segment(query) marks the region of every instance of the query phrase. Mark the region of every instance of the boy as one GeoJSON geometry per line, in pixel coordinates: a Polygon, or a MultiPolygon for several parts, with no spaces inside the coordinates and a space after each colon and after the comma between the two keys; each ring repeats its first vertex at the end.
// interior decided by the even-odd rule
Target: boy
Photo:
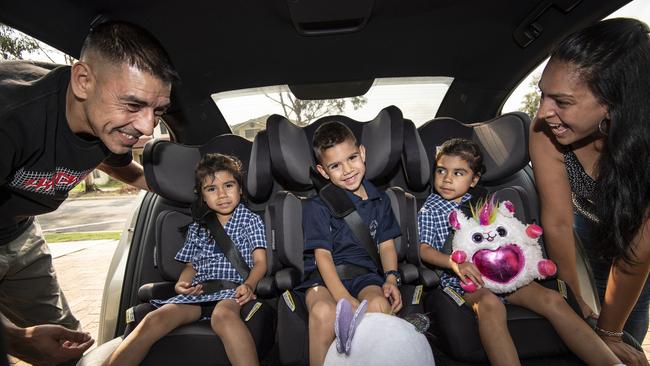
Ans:
{"type": "Polygon", "coordinates": [[[314,197],[306,202],[303,209],[303,227],[305,238],[304,268],[305,280],[298,288],[306,289],[305,297],[309,318],[309,336],[310,366],[322,365],[329,347],[335,337],[334,324],[337,302],[345,298],[356,308],[362,300],[368,300],[368,312],[396,313],[402,306],[400,293],[397,287],[400,279],[397,269],[397,256],[393,239],[402,234],[394,217],[388,196],[365,179],[365,147],[359,144],[350,129],[340,122],[329,122],[319,127],[315,132],[312,144],[318,163],[316,167],[319,173],[334,185],[346,191],[366,225],[374,242],[378,247],[381,264],[384,270],[383,277],[378,274],[378,269],[368,253],[343,219],[335,218],[320,197],[314,197]],[[337,267],[342,265],[353,268],[358,275],[341,278],[337,272],[337,267]]]}

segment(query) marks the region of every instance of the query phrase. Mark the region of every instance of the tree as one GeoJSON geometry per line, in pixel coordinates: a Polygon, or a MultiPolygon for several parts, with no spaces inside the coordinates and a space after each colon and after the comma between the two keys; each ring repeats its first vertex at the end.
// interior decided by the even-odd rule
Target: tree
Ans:
{"type": "MultiPolygon", "coordinates": [[[[266,97],[282,106],[285,117],[292,121],[299,126],[304,126],[323,116],[333,114],[341,113],[345,109],[346,99],[307,100],[303,100],[296,98],[291,92],[280,92],[277,97],[265,94],[266,97]]],[[[367,103],[367,98],[362,96],[353,97],[348,100],[352,105],[355,111],[367,103]]]]}
{"type": "Polygon", "coordinates": [[[528,93],[524,95],[524,98],[522,102],[519,110],[528,114],[532,120],[535,116],[540,103],[541,97],[540,93],[538,89],[538,84],[542,75],[537,75],[533,76],[531,82],[530,80],[529,87],[533,90],[528,93]]]}
{"type": "Polygon", "coordinates": [[[40,47],[34,39],[28,36],[18,32],[11,28],[3,24],[0,24],[0,55],[4,60],[23,59],[23,54],[39,50],[40,47]]]}

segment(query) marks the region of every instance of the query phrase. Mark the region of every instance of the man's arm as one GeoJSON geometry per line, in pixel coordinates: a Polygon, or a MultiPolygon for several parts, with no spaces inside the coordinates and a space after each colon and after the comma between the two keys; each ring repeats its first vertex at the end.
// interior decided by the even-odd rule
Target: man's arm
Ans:
{"type": "Polygon", "coordinates": [[[6,339],[7,350],[9,354],[29,363],[41,365],[56,365],[66,361],[80,358],[92,345],[94,341],[88,333],[70,330],[59,325],[41,325],[25,328],[19,328],[2,316],[2,323],[0,326],[4,327],[6,339]]]}
{"type": "Polygon", "coordinates": [[[141,189],[151,191],[145,180],[143,167],[135,161],[131,161],[130,164],[123,167],[112,167],[102,162],[97,168],[114,178],[128,184],[141,189]]]}

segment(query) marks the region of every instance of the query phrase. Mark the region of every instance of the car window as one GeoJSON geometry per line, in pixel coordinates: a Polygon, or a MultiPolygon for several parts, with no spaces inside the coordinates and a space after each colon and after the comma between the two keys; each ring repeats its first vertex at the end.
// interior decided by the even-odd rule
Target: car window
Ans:
{"type": "Polygon", "coordinates": [[[281,114],[299,126],[304,126],[323,116],[341,114],[360,121],[372,120],[380,110],[390,105],[395,105],[403,112],[404,118],[412,120],[418,126],[435,117],[437,110],[454,78],[447,77],[410,77],[408,78],[388,78],[376,79],[367,93],[359,97],[328,100],[299,100],[292,94],[287,85],[282,85],[222,92],[211,95],[234,134],[252,140],[258,131],[265,129],[266,119],[272,114],[281,114]]]}

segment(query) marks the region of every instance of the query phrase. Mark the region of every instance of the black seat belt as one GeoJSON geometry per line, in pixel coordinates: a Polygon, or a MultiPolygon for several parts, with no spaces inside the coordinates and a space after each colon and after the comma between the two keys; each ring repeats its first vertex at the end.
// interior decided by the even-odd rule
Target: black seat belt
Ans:
{"type": "Polygon", "coordinates": [[[381,262],[379,255],[377,246],[371,236],[367,226],[357,211],[353,203],[344,190],[328,182],[319,192],[319,195],[329,208],[331,213],[337,218],[342,218],[367,252],[377,267],[380,273],[383,273],[381,262]]]}
{"type": "Polygon", "coordinates": [[[225,231],[223,227],[218,220],[215,214],[212,212],[204,216],[204,223],[215,240],[215,244],[222,250],[226,257],[231,263],[244,280],[247,278],[250,272],[250,268],[246,263],[240,252],[236,249],[235,245],[225,231]]]}

